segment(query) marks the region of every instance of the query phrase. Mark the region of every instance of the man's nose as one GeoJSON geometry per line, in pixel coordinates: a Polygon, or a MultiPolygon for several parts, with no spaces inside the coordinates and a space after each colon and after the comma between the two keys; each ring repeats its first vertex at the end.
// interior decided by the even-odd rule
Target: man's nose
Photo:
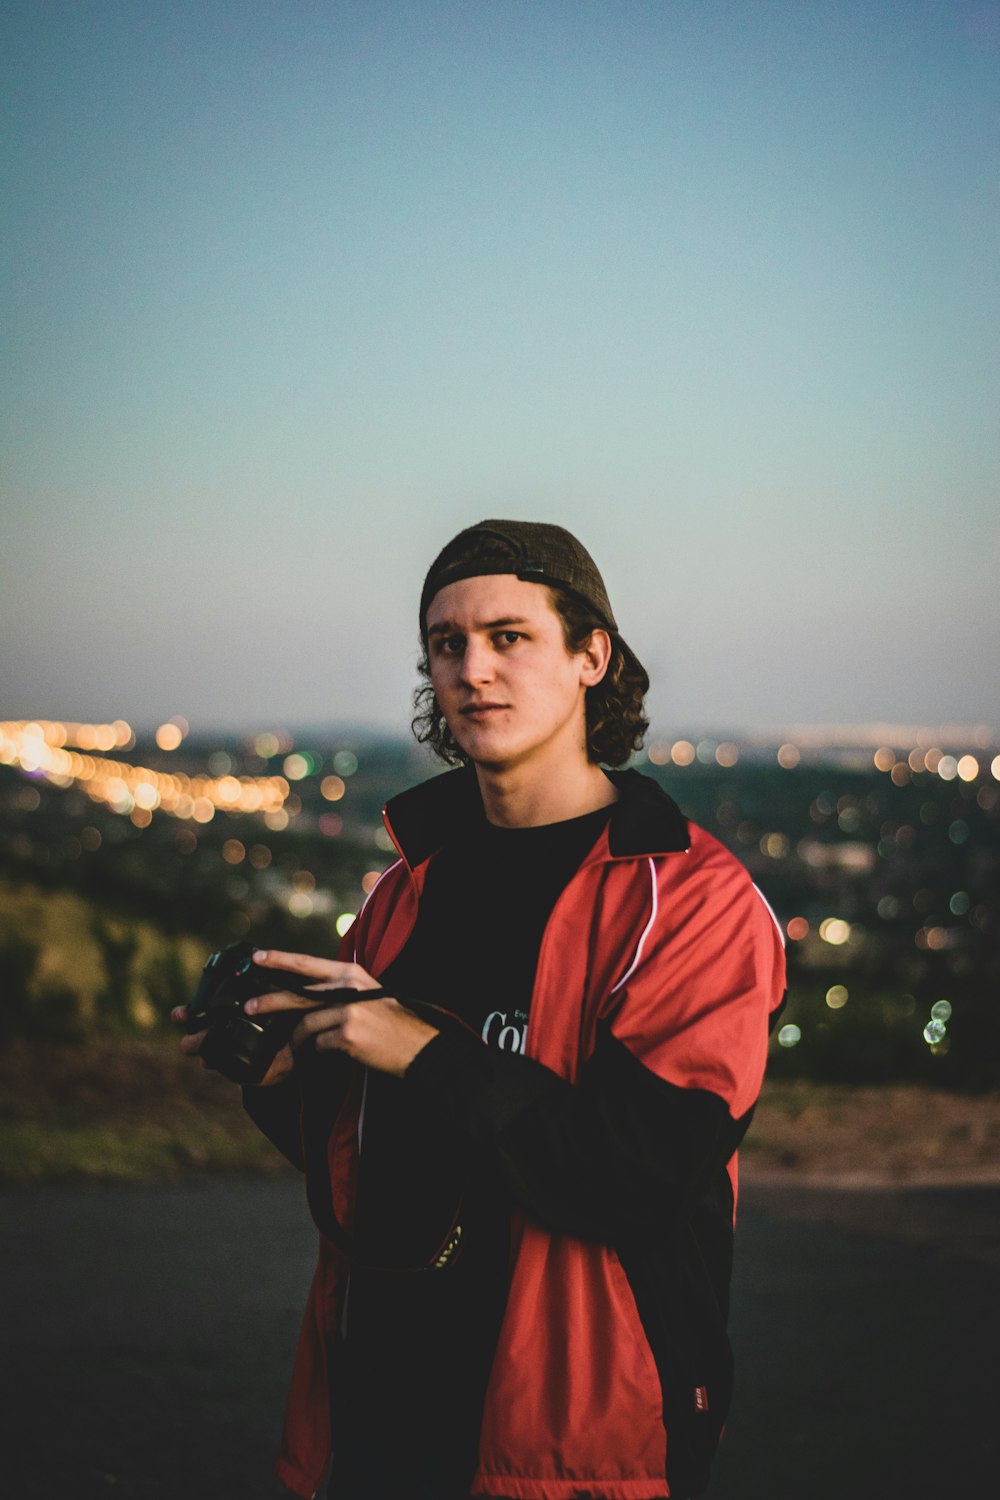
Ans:
{"type": "Polygon", "coordinates": [[[467,684],[476,684],[491,680],[494,674],[493,653],[488,643],[468,640],[462,659],[462,677],[467,684]]]}

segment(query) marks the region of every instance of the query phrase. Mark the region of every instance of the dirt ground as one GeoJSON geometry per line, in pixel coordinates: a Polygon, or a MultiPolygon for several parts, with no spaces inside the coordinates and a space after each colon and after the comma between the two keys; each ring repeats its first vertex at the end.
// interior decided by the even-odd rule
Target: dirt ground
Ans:
{"type": "Polygon", "coordinates": [[[767,1084],[740,1156],[744,1180],[779,1182],[784,1180],[843,1187],[1000,1183],[1000,1095],[965,1095],[901,1084],[880,1086],[825,1085],[785,1081],[767,1084]]]}
{"type": "MultiPolygon", "coordinates": [[[[236,1087],[180,1055],[173,1037],[149,1040],[99,1039],[75,1048],[17,1042],[0,1050],[0,1182],[21,1184],[74,1180],[159,1180],[221,1170],[280,1173],[282,1161],[247,1120],[236,1087]]],[[[742,1179],[763,1185],[789,1183],[847,1188],[1000,1183],[1000,1095],[964,1095],[903,1084],[879,1086],[830,1085],[780,1080],[768,1081],[740,1155],[742,1179]]]]}

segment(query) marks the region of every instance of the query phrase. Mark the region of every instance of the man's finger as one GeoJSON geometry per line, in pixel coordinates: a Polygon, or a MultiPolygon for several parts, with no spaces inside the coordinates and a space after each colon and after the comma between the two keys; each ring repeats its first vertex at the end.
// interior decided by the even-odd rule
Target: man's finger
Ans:
{"type": "Polygon", "coordinates": [[[291,953],[275,950],[254,950],[253,962],[265,968],[275,968],[287,970],[308,977],[319,979],[331,979],[336,971],[348,967],[339,962],[296,953],[291,953]]]}
{"type": "Polygon", "coordinates": [[[313,1036],[319,1036],[339,1030],[343,1022],[344,1007],[328,1007],[306,1014],[296,1027],[292,1039],[293,1046],[299,1046],[313,1036]]]}
{"type": "Polygon", "coordinates": [[[323,991],[318,989],[314,999],[287,991],[278,990],[256,997],[247,1001],[244,1007],[245,1012],[250,1015],[294,1009],[312,1010],[323,1003],[323,991]]]}

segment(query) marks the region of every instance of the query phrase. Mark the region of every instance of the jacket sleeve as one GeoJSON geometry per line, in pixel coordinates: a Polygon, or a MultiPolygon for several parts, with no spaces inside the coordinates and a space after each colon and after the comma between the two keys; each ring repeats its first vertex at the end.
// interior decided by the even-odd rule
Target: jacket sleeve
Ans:
{"type": "Polygon", "coordinates": [[[301,1094],[295,1074],[270,1087],[243,1087],[243,1108],[256,1126],[298,1170],[303,1171],[305,1166],[301,1138],[301,1094]]]}
{"type": "MultiPolygon", "coordinates": [[[[244,1087],[242,1091],[243,1108],[256,1126],[298,1170],[305,1171],[302,1131],[303,1090],[307,1087],[318,1091],[330,1120],[334,1118],[346,1092],[348,1077],[347,1063],[332,1057],[319,1057],[313,1049],[294,1053],[294,1069],[290,1075],[277,1084],[266,1087],[244,1087]]],[[[345,937],[341,942],[337,957],[343,961],[351,961],[354,957],[353,947],[345,937]]]]}
{"type": "Polygon", "coordinates": [[[550,1230],[610,1243],[673,1226],[687,1216],[736,1149],[750,1121],[763,1074],[769,1019],[784,974],[779,942],[765,904],[740,869],[738,878],[687,892],[650,934],[648,949],[599,1022],[593,1051],[573,1084],[533,1059],[488,1048],[470,1033],[443,1032],[423,1049],[406,1074],[409,1085],[433,1098],[457,1126],[495,1158],[515,1199],[550,1230]]]}

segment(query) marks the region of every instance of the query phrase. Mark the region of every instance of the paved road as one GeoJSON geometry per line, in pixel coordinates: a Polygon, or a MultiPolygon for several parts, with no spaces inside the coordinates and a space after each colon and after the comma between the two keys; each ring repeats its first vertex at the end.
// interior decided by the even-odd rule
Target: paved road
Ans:
{"type": "MultiPolygon", "coordinates": [[[[297,1180],[224,1178],[160,1186],[57,1187],[0,1194],[4,1275],[0,1287],[0,1432],[6,1476],[0,1490],[19,1500],[269,1500],[278,1492],[268,1471],[313,1251],[297,1180]]],[[[744,1190],[733,1321],[738,1363],[737,1400],[714,1476],[710,1500],[985,1500],[1000,1491],[997,1359],[1000,1331],[1000,1188],[848,1192],[750,1184],[744,1190]]]]}

